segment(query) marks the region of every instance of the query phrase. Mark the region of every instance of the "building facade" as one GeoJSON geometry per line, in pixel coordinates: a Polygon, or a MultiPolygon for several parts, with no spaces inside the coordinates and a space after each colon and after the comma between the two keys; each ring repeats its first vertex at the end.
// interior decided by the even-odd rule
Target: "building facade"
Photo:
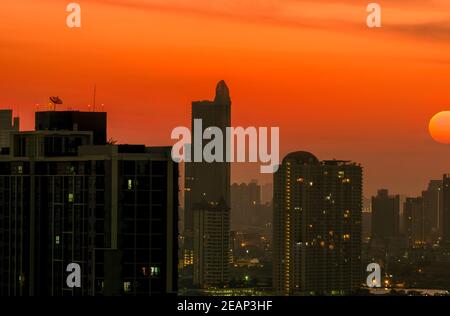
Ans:
{"type": "Polygon", "coordinates": [[[275,293],[289,295],[310,295],[314,294],[339,295],[350,293],[359,288],[362,280],[361,259],[362,166],[345,161],[320,161],[309,152],[295,152],[287,155],[274,176],[274,201],[273,232],[274,270],[273,280],[275,293]]]}
{"type": "Polygon", "coordinates": [[[9,156],[0,157],[0,295],[108,295],[147,295],[177,292],[177,251],[178,165],[171,160],[170,147],[148,147],[137,145],[93,145],[93,132],[82,132],[62,130],[41,131],[17,133],[13,135],[14,142],[9,156]],[[72,263],[78,264],[81,269],[81,287],[70,288],[66,281],[68,275],[67,266],[72,263]]]}

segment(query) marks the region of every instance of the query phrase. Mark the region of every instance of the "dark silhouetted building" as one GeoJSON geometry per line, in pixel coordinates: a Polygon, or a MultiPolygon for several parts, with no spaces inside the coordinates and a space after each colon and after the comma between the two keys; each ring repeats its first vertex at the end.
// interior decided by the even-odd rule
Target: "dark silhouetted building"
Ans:
{"type": "Polygon", "coordinates": [[[400,195],[390,196],[387,189],[382,189],[378,191],[377,196],[372,197],[372,239],[384,239],[395,238],[399,236],[400,222],[400,195]]]}
{"type": "Polygon", "coordinates": [[[51,131],[60,130],[75,131],[88,131],[93,132],[93,144],[98,145],[104,145],[107,141],[107,117],[106,112],[93,112],[71,111],[40,111],[35,113],[35,130],[38,131],[46,130],[51,131]]]}
{"type": "Polygon", "coordinates": [[[360,165],[346,161],[333,160],[320,162],[313,154],[306,152],[295,152],[287,155],[274,176],[274,192],[273,245],[274,256],[273,263],[273,280],[274,290],[280,294],[302,294],[311,295],[315,294],[338,295],[347,294],[359,288],[362,281],[361,252],[362,175],[362,169],[360,165]]]}
{"type": "Polygon", "coordinates": [[[443,191],[443,201],[442,222],[442,238],[444,242],[449,243],[450,243],[450,174],[444,174],[443,177],[442,187],[443,191]]]}
{"type": "Polygon", "coordinates": [[[440,223],[442,220],[442,206],[443,202],[442,185],[442,180],[431,180],[428,185],[427,190],[423,191],[422,194],[424,205],[424,238],[427,243],[435,243],[438,239],[440,235],[440,223]]]}
{"type": "Polygon", "coordinates": [[[261,185],[261,203],[264,204],[270,204],[270,206],[273,202],[273,183],[266,183],[261,185]]]}
{"type": "MultiPolygon", "coordinates": [[[[230,205],[230,165],[225,156],[227,143],[223,141],[224,162],[186,162],[185,191],[185,232],[184,251],[185,263],[189,263],[187,269],[194,268],[187,273],[193,275],[193,284],[205,288],[211,286],[221,286],[227,284],[229,279],[228,267],[229,263],[230,205]],[[201,244],[209,236],[202,237],[201,232],[221,232],[220,235],[214,235],[214,242],[217,249],[201,244]],[[193,240],[200,237],[202,240],[193,240]]],[[[222,131],[222,135],[226,135],[226,128],[231,126],[231,101],[228,88],[224,81],[217,83],[215,101],[197,101],[192,103],[192,140],[202,136],[203,132],[210,127],[217,127],[222,131]],[[194,128],[194,122],[197,118],[202,120],[202,130],[197,132],[194,128]]],[[[192,159],[195,159],[195,148],[192,148],[192,159]]]]}
{"type": "Polygon", "coordinates": [[[0,295],[147,295],[163,293],[177,293],[177,253],[178,165],[171,160],[170,147],[146,147],[142,145],[93,145],[94,133],[90,131],[70,131],[65,130],[42,130],[12,134],[14,141],[9,156],[0,156],[0,295]],[[66,284],[66,266],[72,262],[81,266],[81,288],[68,288],[66,284]]]}
{"type": "Polygon", "coordinates": [[[251,225],[252,220],[257,214],[257,210],[261,202],[261,188],[256,181],[253,181],[249,183],[240,183],[242,184],[233,183],[231,187],[231,219],[232,227],[240,226],[245,225],[251,225]]]}
{"type": "Polygon", "coordinates": [[[11,133],[19,131],[20,127],[20,121],[19,117],[13,117],[13,112],[9,108],[4,110],[0,110],[0,154],[8,154],[9,152],[11,133]]]}
{"type": "Polygon", "coordinates": [[[239,184],[235,183],[231,186],[231,223],[232,229],[240,229],[245,230],[266,227],[272,220],[272,199],[267,203],[263,204],[261,201],[262,188],[255,179],[249,183],[243,183],[239,184]]]}
{"type": "Polygon", "coordinates": [[[363,202],[362,221],[362,238],[363,242],[369,242],[371,237],[371,226],[372,216],[371,199],[367,198],[363,198],[363,202]]]}

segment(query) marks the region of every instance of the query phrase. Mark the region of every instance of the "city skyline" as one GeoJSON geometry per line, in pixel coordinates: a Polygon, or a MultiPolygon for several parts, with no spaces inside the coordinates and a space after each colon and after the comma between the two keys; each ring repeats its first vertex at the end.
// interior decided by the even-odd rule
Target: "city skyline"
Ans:
{"type": "MultiPolygon", "coordinates": [[[[118,145],[106,142],[106,112],[48,111],[35,113],[35,131],[20,131],[12,129],[12,112],[4,109],[2,139],[10,139],[2,149],[2,186],[3,198],[0,231],[7,243],[3,243],[2,273],[6,276],[2,284],[2,292],[16,295],[32,295],[37,291],[54,295],[143,295],[165,292],[175,293],[175,265],[185,265],[188,235],[180,231],[181,244],[177,262],[175,244],[178,197],[178,169],[170,156],[170,147],[150,147],[126,144],[118,145]],[[161,201],[161,193],[173,201],[168,204],[169,245],[161,247],[161,239],[155,236],[156,226],[146,227],[149,222],[141,217],[162,214],[153,212],[161,201]],[[40,225],[49,220],[50,235],[42,234],[33,242],[22,237],[21,253],[7,264],[12,248],[4,247],[12,241],[11,236],[32,236],[36,223],[31,215],[37,204],[40,225]],[[64,287],[61,262],[78,261],[83,267],[83,284],[90,283],[81,291],[64,287]],[[34,248],[33,244],[46,244],[50,239],[54,244],[48,258],[53,262],[48,272],[40,259],[27,261],[27,253],[47,256],[34,248]],[[87,222],[96,221],[95,232],[105,236],[106,249],[101,248],[102,238],[95,240],[95,247],[86,243],[84,226],[87,222]],[[159,259],[151,261],[149,271],[143,261],[155,259],[161,249],[167,252],[167,289],[160,288],[162,266],[159,259]],[[156,159],[173,166],[168,176],[166,192],[160,188],[160,170],[148,162],[156,159]],[[103,269],[86,272],[86,267],[97,261],[94,266],[105,264],[104,277],[103,269]],[[11,219],[11,213],[18,217],[25,231],[18,230],[11,219]],[[94,253],[99,250],[109,252],[108,256],[86,256],[83,251],[94,253]],[[52,275],[48,282],[35,276],[35,269],[42,270],[40,275],[52,275]],[[86,206],[96,214],[88,219],[82,213],[86,206]],[[20,270],[18,280],[9,278],[20,270]],[[119,175],[118,180],[104,181],[115,176],[119,175]],[[41,199],[45,195],[52,196],[50,200],[41,199]],[[17,196],[13,187],[21,188],[17,196]],[[30,194],[30,200],[19,198],[30,194]],[[69,218],[63,214],[74,211],[69,218]],[[108,270],[106,266],[122,268],[108,270]],[[28,182],[27,176],[37,180],[28,182]],[[141,213],[145,209],[153,211],[141,213]]],[[[421,196],[400,197],[382,189],[372,198],[371,231],[369,240],[363,239],[362,199],[363,169],[360,164],[344,160],[319,160],[309,152],[297,151],[284,156],[279,170],[273,174],[274,207],[264,209],[273,212],[273,222],[261,213],[257,224],[251,219],[232,232],[229,227],[230,211],[249,212],[254,206],[260,211],[262,187],[253,182],[252,190],[236,196],[238,205],[224,203],[224,198],[216,195],[227,194],[237,186],[211,174],[227,172],[226,163],[211,165],[200,164],[189,173],[198,184],[187,187],[203,196],[193,208],[194,246],[194,287],[189,286],[186,278],[181,279],[180,294],[189,295],[216,290],[216,296],[227,292],[245,293],[245,289],[258,293],[314,295],[346,295],[368,293],[368,288],[359,286],[366,262],[378,263],[385,269],[383,283],[403,290],[405,282],[414,289],[415,280],[436,290],[448,287],[446,279],[439,277],[448,262],[450,193],[447,174],[442,175],[443,180],[431,180],[421,196]],[[395,261],[416,269],[420,275],[408,275],[406,267],[400,272],[391,266],[395,261]],[[271,266],[274,272],[272,293],[265,290],[271,279],[266,277],[271,266]],[[436,276],[424,280],[419,277],[425,267],[436,276]],[[232,273],[217,271],[217,265],[223,264],[232,273]],[[432,259],[434,273],[424,258],[432,259]],[[196,267],[197,255],[203,263],[196,267]],[[242,194],[251,200],[241,202],[242,194]],[[273,227],[273,240],[267,237],[273,227]],[[273,261],[267,258],[274,254],[273,261]]],[[[226,125],[230,117],[231,102],[227,86],[222,80],[217,86],[215,101],[193,101],[193,119],[200,116],[207,120],[206,129],[210,124],[226,125]]]]}
{"type": "MultiPolygon", "coordinates": [[[[281,156],[298,149],[313,152],[321,159],[341,158],[363,163],[366,181],[365,196],[373,196],[378,188],[387,187],[393,192],[417,196],[430,179],[437,179],[448,170],[447,163],[450,147],[434,142],[428,134],[428,122],[434,114],[450,107],[448,93],[450,64],[449,3],[445,1],[398,2],[381,1],[383,28],[369,30],[365,24],[367,13],[364,5],[356,1],[253,1],[250,6],[234,1],[212,3],[201,0],[192,2],[150,0],[144,1],[98,0],[84,1],[82,5],[82,29],[68,29],[65,24],[65,5],[53,0],[26,1],[4,4],[0,17],[5,28],[0,31],[0,64],[4,75],[0,81],[0,107],[14,109],[25,131],[33,128],[33,110],[47,110],[47,95],[60,95],[67,104],[61,107],[88,110],[89,103],[93,109],[93,89],[97,85],[97,109],[108,111],[111,123],[109,134],[122,143],[170,144],[170,131],[176,126],[186,126],[189,122],[189,102],[203,97],[219,79],[225,79],[232,90],[234,126],[280,126],[281,156]]],[[[249,182],[257,172],[258,165],[232,164],[232,182],[249,182]]],[[[261,183],[269,182],[270,176],[257,175],[261,183]]]]}

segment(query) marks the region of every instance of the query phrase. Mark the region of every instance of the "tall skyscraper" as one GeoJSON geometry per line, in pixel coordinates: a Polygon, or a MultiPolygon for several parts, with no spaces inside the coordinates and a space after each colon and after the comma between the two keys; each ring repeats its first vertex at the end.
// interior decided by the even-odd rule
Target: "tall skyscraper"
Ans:
{"type": "Polygon", "coordinates": [[[346,161],[333,160],[320,162],[315,156],[307,152],[295,152],[289,154],[284,158],[280,167],[274,176],[274,229],[273,233],[274,269],[273,281],[275,292],[282,294],[342,294],[349,293],[359,288],[362,281],[361,256],[362,170],[362,166],[346,161]]]}
{"type": "Polygon", "coordinates": [[[10,136],[12,132],[19,131],[20,125],[20,121],[18,117],[13,117],[12,110],[8,109],[0,110],[0,154],[8,154],[10,145],[10,136]]]}
{"type": "Polygon", "coordinates": [[[372,239],[387,239],[397,237],[399,236],[400,222],[400,195],[390,196],[388,190],[382,189],[378,191],[377,196],[372,197],[372,239]]]}
{"type": "MultiPolygon", "coordinates": [[[[199,287],[218,286],[226,284],[229,279],[228,267],[229,263],[230,206],[230,163],[226,161],[226,140],[223,145],[224,162],[194,162],[186,163],[185,192],[185,237],[184,250],[185,262],[193,262],[193,283],[199,287]],[[209,237],[207,232],[214,232],[214,247],[204,243],[209,237]],[[216,235],[218,231],[221,235],[216,235]]],[[[217,83],[215,101],[196,101],[192,103],[192,140],[201,139],[204,131],[211,127],[217,127],[222,131],[222,135],[227,135],[226,128],[231,126],[231,101],[228,88],[224,81],[217,83]],[[195,120],[201,120],[202,130],[195,130],[195,120]]],[[[193,145],[190,156],[194,159],[196,150],[193,145]]]]}
{"type": "MultiPolygon", "coordinates": [[[[14,133],[10,156],[0,156],[0,295],[147,295],[161,293],[177,293],[177,253],[178,165],[172,161],[169,147],[146,147],[142,145],[94,145],[94,131],[40,130],[38,131],[14,133]],[[66,267],[72,263],[78,264],[81,269],[81,287],[68,288],[66,267]]],[[[84,115],[94,121],[96,116],[84,115]]]]}

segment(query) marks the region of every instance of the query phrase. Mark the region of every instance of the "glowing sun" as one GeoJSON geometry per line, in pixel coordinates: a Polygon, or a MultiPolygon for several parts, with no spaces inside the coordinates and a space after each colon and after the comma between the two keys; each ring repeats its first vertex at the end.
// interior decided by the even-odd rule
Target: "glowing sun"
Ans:
{"type": "Polygon", "coordinates": [[[434,115],[431,119],[429,123],[429,132],[432,138],[437,142],[446,144],[450,144],[450,111],[443,111],[434,115]]]}

